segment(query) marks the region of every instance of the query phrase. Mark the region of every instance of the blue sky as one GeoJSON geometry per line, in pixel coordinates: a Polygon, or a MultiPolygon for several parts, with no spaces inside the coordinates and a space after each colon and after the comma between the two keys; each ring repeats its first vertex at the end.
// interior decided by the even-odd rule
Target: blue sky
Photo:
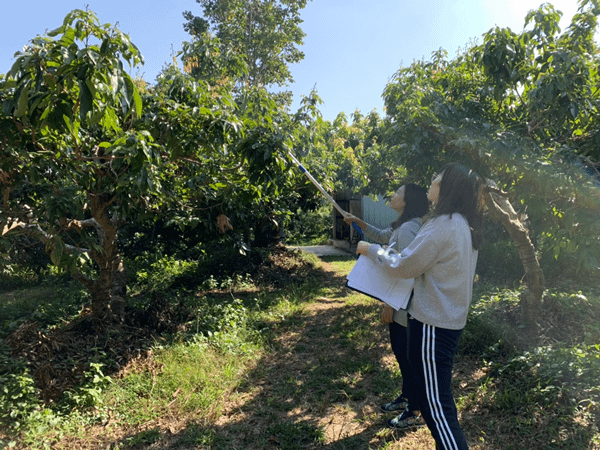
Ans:
{"type": "MultiPolygon", "coordinates": [[[[507,27],[519,32],[523,27],[525,16],[529,10],[538,8],[544,1],[537,0],[311,0],[302,12],[302,28],[306,34],[303,47],[306,59],[290,67],[296,82],[289,87],[294,93],[294,110],[302,95],[307,95],[314,86],[324,103],[320,108],[325,119],[332,120],[342,111],[349,115],[357,109],[365,114],[374,109],[383,114],[382,92],[387,82],[401,66],[408,66],[416,59],[429,59],[432,52],[442,48],[451,56],[474,39],[481,41],[481,36],[494,26],[507,27]]],[[[0,29],[0,73],[8,72],[14,60],[13,55],[35,36],[58,27],[67,13],[73,9],[85,9],[86,5],[97,14],[101,22],[115,24],[128,34],[144,55],[146,66],[131,71],[133,76],[139,75],[152,83],[162,68],[172,60],[171,55],[179,50],[182,42],[190,38],[183,30],[183,11],[188,10],[199,16],[202,8],[193,0],[62,0],[51,2],[44,0],[21,0],[2,5],[3,23],[0,29]]],[[[564,31],[577,9],[577,2],[573,0],[555,0],[549,2],[564,13],[561,26],[564,31]]]]}

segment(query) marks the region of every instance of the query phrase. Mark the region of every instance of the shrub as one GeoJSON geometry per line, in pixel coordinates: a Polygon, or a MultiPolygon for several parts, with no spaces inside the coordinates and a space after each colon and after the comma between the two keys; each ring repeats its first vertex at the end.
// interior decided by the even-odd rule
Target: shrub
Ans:
{"type": "Polygon", "coordinates": [[[40,402],[34,380],[25,365],[20,361],[10,357],[7,349],[0,350],[0,423],[4,423],[16,430],[20,429],[31,413],[39,407],[40,402]]]}
{"type": "Polygon", "coordinates": [[[332,228],[331,207],[327,205],[318,208],[312,211],[305,211],[300,208],[291,216],[291,220],[285,225],[285,242],[290,245],[317,245],[326,242],[330,237],[332,233],[332,228]]]}

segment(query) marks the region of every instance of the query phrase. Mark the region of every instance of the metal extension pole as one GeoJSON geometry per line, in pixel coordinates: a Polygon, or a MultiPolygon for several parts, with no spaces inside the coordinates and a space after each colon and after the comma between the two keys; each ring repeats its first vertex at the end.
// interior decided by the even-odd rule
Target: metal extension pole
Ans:
{"type": "Polygon", "coordinates": [[[321,192],[336,209],[341,213],[343,217],[347,217],[348,213],[341,208],[337,203],[324,189],[307,170],[300,162],[292,153],[288,151],[288,154],[296,164],[299,168],[309,179],[321,192]]]}
{"type": "MultiPolygon", "coordinates": [[[[325,190],[320,184],[308,171],[294,155],[288,150],[288,154],[290,157],[299,168],[307,177],[321,192],[328,200],[340,213],[346,219],[350,214],[342,209],[337,203],[325,190]]],[[[353,227],[359,234],[360,237],[363,233],[359,226],[355,222],[351,222],[353,227]]]]}

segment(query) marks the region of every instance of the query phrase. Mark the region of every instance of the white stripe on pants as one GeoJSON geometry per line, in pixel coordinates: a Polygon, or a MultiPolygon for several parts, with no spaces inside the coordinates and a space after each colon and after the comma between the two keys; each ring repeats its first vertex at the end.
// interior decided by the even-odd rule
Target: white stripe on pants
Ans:
{"type": "Polygon", "coordinates": [[[422,356],[423,366],[425,378],[426,395],[430,406],[432,416],[440,435],[444,448],[454,450],[458,450],[459,448],[455,440],[447,420],[444,414],[439,395],[438,384],[435,360],[435,327],[423,323],[422,356]]]}

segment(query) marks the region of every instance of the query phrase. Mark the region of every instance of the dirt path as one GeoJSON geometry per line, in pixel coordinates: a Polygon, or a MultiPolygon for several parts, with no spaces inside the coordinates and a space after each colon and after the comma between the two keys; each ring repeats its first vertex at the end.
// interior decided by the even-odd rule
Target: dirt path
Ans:
{"type": "Polygon", "coordinates": [[[273,350],[248,377],[251,385],[243,386],[237,399],[227,405],[223,415],[215,423],[217,433],[228,436],[232,448],[302,448],[359,449],[374,448],[401,449],[427,449],[435,446],[427,429],[408,432],[393,432],[385,427],[386,416],[378,413],[378,406],[390,397],[380,390],[390,387],[390,380],[397,372],[397,367],[388,345],[387,328],[375,322],[380,307],[373,302],[347,303],[348,290],[344,288],[343,278],[330,264],[322,263],[330,275],[328,283],[333,287],[332,294],[307,305],[299,317],[285,325],[275,340],[273,350]],[[313,442],[313,433],[318,435],[318,442],[313,442]],[[356,322],[356,330],[352,329],[352,321],[356,322]],[[323,430],[319,436],[317,430],[323,430]]]}
{"type": "Polygon", "coordinates": [[[221,406],[221,413],[215,421],[203,422],[194,416],[176,417],[168,412],[158,420],[125,429],[113,429],[109,434],[107,428],[93,426],[83,438],[69,438],[67,448],[62,441],[56,448],[83,449],[99,448],[122,449],[208,449],[213,450],[252,449],[369,449],[434,449],[434,443],[427,428],[405,432],[386,429],[386,420],[394,416],[379,413],[379,405],[395,397],[400,388],[399,370],[388,343],[387,328],[378,322],[380,306],[375,301],[353,295],[345,286],[345,273],[336,273],[336,267],[323,261],[325,273],[319,282],[328,287],[326,295],[305,303],[300,310],[273,326],[269,351],[249,368],[240,384],[221,406]]]}

